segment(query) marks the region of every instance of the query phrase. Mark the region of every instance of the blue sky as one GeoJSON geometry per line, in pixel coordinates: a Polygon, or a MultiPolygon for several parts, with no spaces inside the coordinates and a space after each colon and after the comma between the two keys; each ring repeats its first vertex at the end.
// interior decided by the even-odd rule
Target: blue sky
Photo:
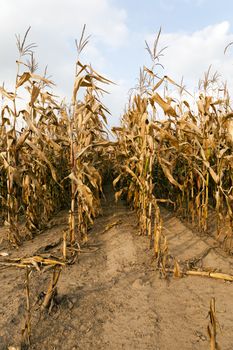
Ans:
{"type": "Polygon", "coordinates": [[[227,20],[232,21],[232,12],[233,6],[231,0],[225,0],[221,1],[217,0],[156,0],[147,0],[143,2],[130,0],[126,1],[122,0],[115,0],[115,4],[124,7],[129,15],[128,20],[129,26],[136,32],[139,28],[138,24],[142,21],[142,27],[144,31],[151,31],[155,30],[154,26],[161,24],[165,30],[171,32],[179,30],[191,31],[195,31],[203,27],[227,20]]]}
{"type": "Polygon", "coordinates": [[[83,24],[86,23],[88,32],[92,37],[89,45],[82,57],[83,61],[91,62],[94,68],[118,84],[110,88],[111,94],[105,98],[105,102],[110,109],[113,115],[110,120],[110,125],[118,124],[120,115],[123,111],[127,98],[128,90],[135,85],[140,66],[144,64],[150,64],[144,41],[152,42],[160,26],[162,27],[161,46],[169,45],[162,62],[165,67],[164,73],[179,82],[183,75],[189,90],[195,90],[198,80],[208,68],[210,64],[222,74],[222,79],[228,79],[230,89],[233,89],[233,47],[229,49],[226,55],[223,54],[224,48],[233,38],[233,2],[229,0],[216,1],[212,0],[148,0],[142,1],[122,0],[0,0],[0,82],[4,82],[10,89],[14,80],[16,52],[15,45],[15,33],[24,33],[27,27],[31,25],[30,41],[34,41],[39,45],[35,52],[38,58],[40,73],[47,63],[49,71],[57,85],[54,91],[69,100],[72,88],[75,58],[75,52],[74,39],[79,37],[83,24]]]}

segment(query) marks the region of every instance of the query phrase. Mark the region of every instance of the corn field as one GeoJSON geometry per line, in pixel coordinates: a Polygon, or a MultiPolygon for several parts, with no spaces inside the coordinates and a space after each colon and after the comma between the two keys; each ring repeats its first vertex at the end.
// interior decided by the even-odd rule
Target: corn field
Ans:
{"type": "Polygon", "coordinates": [[[155,255],[158,255],[160,242],[166,251],[166,239],[161,232],[162,225],[159,210],[159,203],[164,203],[190,223],[200,231],[214,236],[227,251],[232,252],[233,214],[233,117],[229,94],[225,85],[221,84],[216,73],[212,76],[209,69],[199,84],[200,93],[197,101],[190,100],[190,94],[186,91],[184,86],[178,84],[167,76],[160,78],[156,71],[159,64],[159,58],[163,50],[157,52],[160,31],[151,50],[147,45],[152,61],[152,67],[148,68],[144,66],[140,71],[139,84],[131,95],[127,110],[121,121],[121,126],[113,129],[117,138],[117,149],[115,157],[115,167],[117,176],[113,183],[120,189],[116,192],[116,199],[125,192],[127,200],[138,213],[141,234],[147,234],[154,242],[155,255]],[[166,94],[170,85],[180,93],[178,99],[166,94]]]}
{"type": "MultiPolygon", "coordinates": [[[[169,243],[164,232],[161,208],[165,207],[204,235],[212,236],[229,255],[233,253],[233,113],[227,87],[209,69],[199,84],[199,97],[193,97],[182,84],[177,84],[171,77],[159,75],[159,60],[163,50],[158,51],[160,31],[151,49],[147,43],[147,50],[152,60],[151,67],[141,67],[138,85],[131,92],[128,104],[119,126],[113,127],[114,141],[109,140],[107,128],[107,118],[112,116],[100,99],[112,82],[95,71],[91,65],[81,63],[80,57],[89,40],[84,27],[80,40],[76,41],[77,57],[74,72],[74,81],[71,104],[67,105],[55,96],[52,89],[54,84],[47,76],[47,71],[40,75],[37,71],[37,65],[34,55],[35,43],[28,44],[29,28],[23,37],[17,36],[18,53],[14,91],[9,91],[5,85],[0,87],[1,102],[0,131],[0,221],[4,229],[4,239],[12,247],[19,249],[24,242],[40,235],[49,225],[50,220],[63,209],[68,212],[68,229],[61,233],[62,251],[58,258],[33,256],[5,262],[26,271],[26,314],[23,332],[24,343],[30,346],[31,336],[30,276],[33,270],[41,270],[46,266],[52,268],[52,277],[41,308],[47,309],[55,291],[62,269],[88,240],[88,231],[93,225],[94,219],[102,213],[101,202],[104,197],[103,184],[111,178],[117,202],[122,197],[137,214],[140,235],[147,235],[153,248],[157,268],[166,276],[171,269],[178,278],[183,273],[174,257],[173,267],[169,266],[169,243]],[[176,91],[175,95],[169,94],[169,90],[176,91]]],[[[214,350],[216,328],[213,333],[209,332],[214,350]]],[[[231,276],[207,276],[232,281],[231,276]]]]}
{"type": "MultiPolygon", "coordinates": [[[[93,219],[99,212],[100,208],[99,199],[102,188],[102,165],[99,160],[107,144],[106,132],[104,128],[108,111],[101,102],[99,98],[102,88],[96,85],[100,83],[109,84],[110,82],[93,70],[92,66],[84,65],[78,59],[75,68],[75,79],[71,105],[67,106],[57,101],[49,89],[54,83],[46,78],[46,73],[42,76],[35,74],[36,65],[33,54],[34,44],[26,44],[28,30],[23,39],[17,38],[19,57],[17,61],[17,73],[14,92],[9,92],[1,86],[2,103],[1,117],[1,218],[7,228],[8,240],[14,245],[19,245],[25,237],[34,235],[44,229],[54,213],[64,208],[69,208],[69,243],[81,242],[86,237],[88,226],[93,223],[93,219]],[[24,107],[18,108],[17,103],[22,88],[27,91],[27,100],[24,107]],[[19,119],[24,122],[24,126],[21,130],[17,130],[17,123],[19,119]],[[79,100],[77,96],[83,88],[83,100],[79,100]],[[21,69],[27,67],[27,71],[21,72],[21,69]]],[[[84,31],[80,41],[76,43],[78,56],[89,40],[83,37],[84,31]]]]}

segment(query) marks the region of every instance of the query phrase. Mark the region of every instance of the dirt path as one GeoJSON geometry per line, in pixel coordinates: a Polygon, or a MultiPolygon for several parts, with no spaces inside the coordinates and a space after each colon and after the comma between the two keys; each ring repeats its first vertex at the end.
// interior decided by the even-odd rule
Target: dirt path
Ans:
{"type": "MultiPolygon", "coordinates": [[[[110,192],[103,206],[104,215],[99,217],[90,233],[90,245],[97,251],[80,255],[79,262],[67,267],[63,272],[59,283],[57,305],[48,317],[35,312],[33,319],[32,350],[71,350],[80,349],[84,350],[103,349],[116,350],[121,349],[132,350],[136,349],[145,350],[205,350],[209,348],[207,333],[209,302],[212,296],[216,298],[217,314],[222,330],[219,334],[219,342],[224,350],[233,350],[233,305],[232,301],[233,295],[232,284],[198,277],[191,277],[166,281],[160,278],[159,273],[154,271],[153,261],[148,238],[137,236],[136,216],[123,203],[115,204],[110,192]],[[106,226],[119,223],[104,232],[106,226]]],[[[0,271],[1,286],[0,295],[0,349],[6,349],[10,345],[18,345],[24,312],[24,274],[19,270],[9,269],[0,271]]],[[[208,244],[196,236],[181,222],[163,209],[163,220],[171,251],[182,260],[197,256],[209,248],[208,244]]],[[[38,237],[31,242],[26,242],[17,255],[30,255],[43,246],[60,238],[64,227],[60,224],[42,234],[44,238],[38,237]]],[[[223,272],[232,273],[232,258],[221,256],[222,252],[216,249],[210,251],[203,261],[205,268],[221,268],[223,272]]],[[[45,283],[49,278],[48,274],[39,275],[35,272],[31,283],[32,295],[38,295],[45,287],[45,283]]]]}

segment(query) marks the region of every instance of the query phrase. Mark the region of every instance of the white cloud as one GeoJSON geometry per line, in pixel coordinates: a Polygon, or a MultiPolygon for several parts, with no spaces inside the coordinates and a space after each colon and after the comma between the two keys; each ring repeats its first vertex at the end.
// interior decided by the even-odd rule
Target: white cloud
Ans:
{"type": "Polygon", "coordinates": [[[205,0],[181,0],[181,2],[183,2],[187,4],[195,5],[200,7],[201,6],[207,1],[205,0]]]}
{"type": "Polygon", "coordinates": [[[53,37],[55,42],[65,39],[72,39],[79,34],[81,28],[84,23],[88,23],[89,30],[94,33],[98,37],[100,41],[104,42],[109,45],[116,46],[121,45],[125,40],[127,36],[127,28],[125,24],[126,16],[126,12],[122,9],[113,6],[109,0],[68,0],[36,0],[38,1],[24,0],[19,1],[17,0],[1,0],[0,9],[0,21],[1,32],[7,33],[9,38],[9,33],[23,31],[30,24],[38,32],[38,36],[46,35],[42,38],[46,39],[53,37]]]}
{"type": "Polygon", "coordinates": [[[108,121],[109,119],[109,126],[112,127],[119,123],[119,117],[123,115],[124,109],[125,106],[128,101],[127,99],[129,95],[129,91],[131,87],[129,82],[126,80],[121,79],[117,81],[115,81],[116,85],[112,85],[108,87],[109,94],[105,96],[103,100],[106,106],[111,106],[111,108],[112,116],[109,116],[108,121]]]}
{"type": "Polygon", "coordinates": [[[5,81],[7,86],[11,87],[14,82],[15,76],[15,61],[17,58],[17,52],[15,44],[15,33],[19,33],[24,34],[30,24],[32,28],[28,40],[37,44],[36,55],[39,59],[39,63],[40,73],[48,63],[48,71],[57,85],[55,92],[69,97],[73,84],[76,55],[74,40],[80,36],[83,25],[87,23],[87,34],[91,34],[91,39],[82,56],[85,63],[91,63],[96,70],[104,75],[108,63],[104,54],[105,50],[110,49],[118,49],[126,44],[128,35],[128,29],[126,25],[126,14],[125,10],[118,7],[110,0],[38,0],[34,1],[30,0],[1,0],[0,5],[0,83],[5,81]]]}
{"type": "Polygon", "coordinates": [[[159,0],[159,6],[161,9],[166,11],[169,12],[173,11],[177,6],[182,6],[183,4],[186,5],[190,5],[195,6],[200,8],[206,1],[207,0],[159,0]]]}
{"type": "MultiPolygon", "coordinates": [[[[165,68],[164,73],[174,79],[176,82],[180,82],[181,78],[184,77],[184,80],[188,87],[192,89],[197,86],[199,80],[207,70],[210,65],[212,65],[212,72],[217,70],[221,75],[223,81],[227,79],[231,88],[233,87],[231,82],[233,75],[233,59],[230,48],[226,55],[224,55],[224,49],[229,42],[233,41],[233,33],[230,32],[230,26],[229,22],[225,21],[224,22],[209,26],[206,27],[198,31],[191,33],[175,32],[177,33],[163,33],[161,36],[160,47],[168,46],[161,61],[165,68]]],[[[151,35],[148,40],[152,43],[153,39],[151,35]]]]}
{"type": "MultiPolygon", "coordinates": [[[[137,77],[131,78],[131,73],[138,61],[142,59],[141,51],[144,39],[139,26],[139,32],[129,32],[127,25],[127,12],[122,8],[116,6],[117,2],[112,0],[21,0],[0,0],[0,82],[5,81],[7,86],[11,85],[15,78],[15,61],[17,57],[14,34],[19,33],[23,34],[28,26],[32,26],[28,41],[37,42],[40,73],[48,63],[48,70],[57,85],[55,92],[61,96],[70,96],[73,84],[74,74],[74,67],[76,56],[74,39],[80,35],[83,24],[87,23],[87,30],[92,36],[89,44],[84,52],[82,61],[92,64],[97,71],[116,81],[119,85],[110,87],[111,94],[104,99],[107,106],[112,112],[113,116],[110,120],[111,125],[118,122],[118,118],[127,102],[127,94],[129,89],[134,84],[137,77]],[[120,58],[125,57],[127,62],[130,62],[129,55],[133,55],[134,65],[124,68],[115,67],[111,62],[111,55],[115,55],[120,58]],[[138,56],[134,54],[138,49],[138,56]]],[[[225,56],[223,52],[227,44],[233,40],[229,22],[226,21],[206,27],[192,33],[182,32],[162,33],[159,47],[168,46],[161,61],[165,67],[165,73],[179,83],[183,75],[188,87],[192,89],[197,85],[199,79],[212,63],[213,70],[218,70],[222,75],[223,80],[228,78],[229,84],[233,89],[233,77],[233,47],[229,48],[225,56]]],[[[192,0],[161,0],[162,5],[170,7],[177,3],[188,3],[192,0]]],[[[193,0],[196,6],[200,6],[206,0],[193,0]]],[[[147,41],[153,42],[153,35],[148,35],[147,41]]],[[[115,61],[123,62],[123,58],[115,61]]],[[[138,62],[139,67],[143,62],[138,62]]]]}

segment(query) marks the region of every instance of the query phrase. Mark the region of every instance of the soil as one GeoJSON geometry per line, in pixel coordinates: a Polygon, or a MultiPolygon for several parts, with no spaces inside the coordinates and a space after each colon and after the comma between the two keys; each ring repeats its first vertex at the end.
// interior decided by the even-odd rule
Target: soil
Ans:
{"type": "MultiPolygon", "coordinates": [[[[230,282],[195,276],[165,279],[155,268],[153,254],[148,237],[139,236],[136,215],[121,201],[115,204],[112,191],[107,188],[106,199],[103,203],[103,214],[97,218],[93,227],[90,231],[88,243],[74,264],[64,267],[58,285],[58,293],[49,314],[39,312],[39,297],[46,288],[51,276],[51,272],[33,272],[30,280],[31,303],[35,305],[32,314],[32,336],[30,349],[37,350],[96,350],[100,349],[153,350],[205,350],[210,348],[207,330],[210,298],[215,297],[218,322],[221,328],[218,332],[218,342],[223,350],[233,350],[233,288],[230,282]]],[[[233,274],[233,259],[205,237],[198,236],[176,217],[163,208],[162,215],[170,252],[182,261],[202,256],[202,268],[233,274]]],[[[0,349],[4,350],[11,346],[17,349],[20,343],[22,329],[25,318],[25,271],[18,268],[0,268],[1,287],[0,292],[0,349]]],[[[18,250],[7,249],[3,242],[0,246],[0,252],[8,252],[11,258],[38,254],[46,246],[60,240],[66,226],[67,212],[62,212],[53,221],[54,226],[33,239],[25,242],[18,250]]],[[[49,249],[50,254],[57,255],[61,249],[61,244],[49,249]]]]}

